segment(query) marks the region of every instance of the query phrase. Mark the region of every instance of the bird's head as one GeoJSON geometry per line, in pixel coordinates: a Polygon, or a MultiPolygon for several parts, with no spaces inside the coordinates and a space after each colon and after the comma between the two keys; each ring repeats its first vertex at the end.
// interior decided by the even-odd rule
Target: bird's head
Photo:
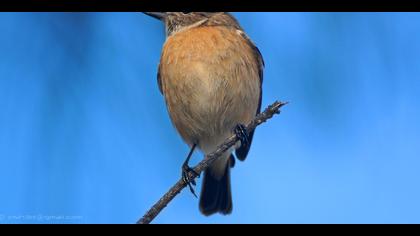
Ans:
{"type": "Polygon", "coordinates": [[[162,21],[165,25],[166,33],[167,37],[184,30],[190,28],[204,26],[213,26],[220,25],[229,26],[240,29],[239,24],[233,16],[228,13],[224,12],[144,12],[145,14],[155,18],[162,21]]]}

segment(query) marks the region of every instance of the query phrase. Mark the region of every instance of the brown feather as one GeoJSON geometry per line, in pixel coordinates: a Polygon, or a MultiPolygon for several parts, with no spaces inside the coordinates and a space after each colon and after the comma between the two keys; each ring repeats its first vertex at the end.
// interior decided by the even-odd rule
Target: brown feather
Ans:
{"type": "Polygon", "coordinates": [[[243,37],[238,37],[237,31],[224,27],[197,27],[175,34],[167,39],[163,49],[159,73],[163,92],[173,123],[185,141],[191,145],[196,142],[203,151],[208,152],[231,134],[231,130],[239,123],[248,123],[255,115],[260,95],[259,63],[254,54],[254,50],[243,37]]]}

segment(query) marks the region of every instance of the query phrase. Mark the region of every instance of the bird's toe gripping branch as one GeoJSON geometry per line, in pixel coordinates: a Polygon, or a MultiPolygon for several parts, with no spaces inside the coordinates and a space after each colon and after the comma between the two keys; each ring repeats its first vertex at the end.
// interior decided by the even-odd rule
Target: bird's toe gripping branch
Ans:
{"type": "Polygon", "coordinates": [[[190,173],[194,174],[194,175],[199,177],[199,174],[192,169],[192,168],[185,164],[182,167],[182,178],[185,183],[186,184],[188,185],[191,192],[196,198],[198,198],[193,187],[194,186],[196,186],[196,181],[193,179],[195,178],[190,178],[190,173]]]}
{"type": "Polygon", "coordinates": [[[247,130],[245,125],[241,124],[239,124],[235,127],[234,132],[238,138],[241,142],[241,146],[245,146],[249,145],[249,134],[247,130]]]}

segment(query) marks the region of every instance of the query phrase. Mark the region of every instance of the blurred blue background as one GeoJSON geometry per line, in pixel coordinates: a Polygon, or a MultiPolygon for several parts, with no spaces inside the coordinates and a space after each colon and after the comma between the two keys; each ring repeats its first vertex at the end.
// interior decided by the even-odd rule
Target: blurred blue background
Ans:
{"type": "MultiPolygon", "coordinates": [[[[266,63],[264,86],[263,107],[277,100],[290,101],[281,114],[258,128],[247,162],[238,162],[232,173],[234,208],[232,215],[204,217],[198,212],[198,200],[185,190],[155,219],[154,223],[420,223],[420,147],[419,143],[420,121],[420,13],[233,13],[262,52],[266,63]]],[[[180,176],[180,167],[189,150],[172,126],[156,81],[157,67],[164,38],[164,29],[160,22],[139,13],[0,13],[0,223],[134,223],[180,176]]],[[[203,157],[197,152],[192,163],[196,163],[203,157]]]]}

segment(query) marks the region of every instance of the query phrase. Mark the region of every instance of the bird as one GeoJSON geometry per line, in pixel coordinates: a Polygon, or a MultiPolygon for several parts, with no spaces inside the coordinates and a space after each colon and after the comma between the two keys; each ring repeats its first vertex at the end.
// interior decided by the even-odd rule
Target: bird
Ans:
{"type": "Polygon", "coordinates": [[[262,89],[264,61],[260,51],[255,44],[247,35],[232,14],[225,12],[144,12],[145,14],[161,21],[165,27],[166,38],[161,53],[157,76],[159,90],[163,94],[168,112],[172,123],[190,150],[182,166],[182,178],[188,185],[192,193],[196,196],[194,189],[196,182],[189,178],[189,172],[195,172],[188,164],[195,149],[199,149],[205,156],[213,151],[227,138],[236,134],[240,140],[205,170],[202,185],[199,202],[199,210],[203,215],[208,216],[218,213],[225,215],[231,214],[233,209],[230,170],[235,164],[235,157],[241,161],[245,160],[249,152],[254,132],[247,132],[245,125],[249,123],[260,111],[262,99],[262,89]]]}

